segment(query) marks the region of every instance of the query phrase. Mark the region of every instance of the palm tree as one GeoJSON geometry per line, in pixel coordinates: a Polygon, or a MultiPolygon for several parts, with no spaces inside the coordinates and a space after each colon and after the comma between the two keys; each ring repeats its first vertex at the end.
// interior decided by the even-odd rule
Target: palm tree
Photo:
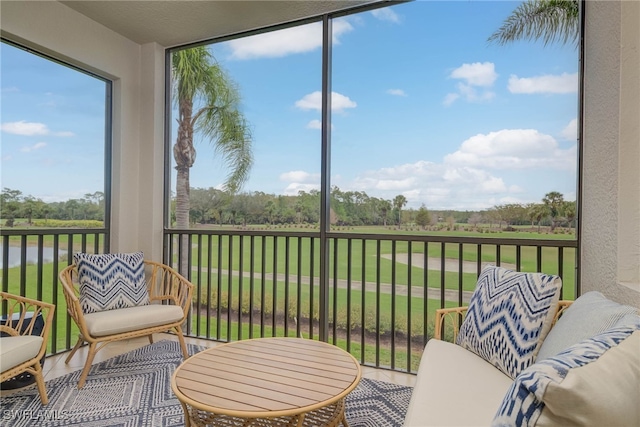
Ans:
{"type": "Polygon", "coordinates": [[[394,208],[396,208],[398,212],[398,229],[400,228],[401,224],[401,209],[407,204],[407,200],[405,196],[403,195],[397,195],[393,200],[393,204],[394,208]]]}
{"type": "Polygon", "coordinates": [[[202,46],[174,52],[172,56],[172,71],[174,99],[178,107],[178,127],[177,138],[173,150],[177,173],[176,182],[176,228],[184,229],[189,227],[190,193],[189,172],[196,159],[196,150],[194,146],[194,135],[197,131],[214,146],[217,154],[223,157],[225,164],[230,170],[225,183],[225,189],[231,194],[236,193],[247,179],[253,162],[252,151],[252,140],[248,124],[239,109],[240,101],[239,93],[236,87],[206,48],[202,46]]]}
{"type": "Polygon", "coordinates": [[[381,200],[379,204],[379,208],[381,212],[381,215],[383,219],[383,226],[386,227],[387,214],[391,209],[391,203],[387,200],[381,200]]]}
{"type": "Polygon", "coordinates": [[[573,43],[577,46],[579,39],[579,0],[527,0],[519,5],[505,21],[501,27],[489,37],[488,42],[503,45],[518,40],[537,40],[542,39],[545,45],[555,42],[573,43]]]}

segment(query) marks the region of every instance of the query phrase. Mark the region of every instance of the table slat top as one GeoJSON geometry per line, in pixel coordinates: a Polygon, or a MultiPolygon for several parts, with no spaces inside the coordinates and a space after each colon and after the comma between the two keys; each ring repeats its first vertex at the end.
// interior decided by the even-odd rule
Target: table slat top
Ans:
{"type": "Polygon", "coordinates": [[[172,386],[179,399],[199,409],[215,413],[243,417],[264,417],[294,415],[332,404],[345,396],[357,385],[361,376],[360,366],[355,358],[340,348],[323,342],[299,338],[260,338],[227,343],[201,352],[187,359],[174,373],[172,386]]]}

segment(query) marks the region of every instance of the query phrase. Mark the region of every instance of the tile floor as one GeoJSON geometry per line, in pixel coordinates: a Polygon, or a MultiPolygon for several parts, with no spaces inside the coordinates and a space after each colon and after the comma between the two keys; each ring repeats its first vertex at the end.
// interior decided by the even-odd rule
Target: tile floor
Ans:
{"type": "MultiPolygon", "coordinates": [[[[87,348],[85,345],[77,352],[68,364],[64,364],[68,353],[64,353],[54,356],[48,357],[45,362],[44,367],[45,381],[82,369],[86,356],[87,348]]],[[[94,360],[94,364],[105,360],[115,356],[146,345],[150,342],[145,337],[110,343],[96,354],[94,360]]],[[[363,377],[378,380],[384,381],[406,386],[414,386],[416,377],[415,375],[367,367],[362,367],[362,371],[363,377]]],[[[202,339],[190,338],[186,338],[187,343],[209,347],[217,345],[217,342],[202,339]]],[[[154,334],[154,341],[167,340],[178,340],[173,334],[154,334]]],[[[12,392],[2,392],[2,396],[8,395],[12,392]]]]}

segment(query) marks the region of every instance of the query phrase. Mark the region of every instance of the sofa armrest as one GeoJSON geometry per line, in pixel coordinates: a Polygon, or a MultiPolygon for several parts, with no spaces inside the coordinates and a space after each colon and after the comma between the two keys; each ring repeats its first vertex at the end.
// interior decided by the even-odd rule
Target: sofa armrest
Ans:
{"type": "Polygon", "coordinates": [[[552,323],[552,327],[553,327],[564,312],[573,302],[574,301],[568,300],[559,300],[558,303],[557,310],[552,323]]]}
{"type": "Polygon", "coordinates": [[[444,331],[453,330],[453,342],[455,342],[460,326],[468,308],[468,306],[462,306],[460,307],[444,308],[436,310],[434,338],[442,341],[446,335],[444,331]]]}
{"type": "MultiPolygon", "coordinates": [[[[456,340],[460,326],[468,309],[468,306],[462,306],[458,307],[446,308],[436,310],[434,338],[442,341],[446,336],[447,331],[452,331],[453,343],[456,340]]],[[[566,309],[574,302],[570,300],[560,300],[558,303],[557,308],[552,325],[554,325],[566,309]]]]}

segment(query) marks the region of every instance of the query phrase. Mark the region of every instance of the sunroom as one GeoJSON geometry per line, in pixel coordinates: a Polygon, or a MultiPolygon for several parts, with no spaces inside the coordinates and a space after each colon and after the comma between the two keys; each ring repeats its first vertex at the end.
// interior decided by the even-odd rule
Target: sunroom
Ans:
{"type": "MultiPolygon", "coordinates": [[[[397,3],[358,1],[312,2],[303,1],[229,2],[165,1],[161,2],[21,1],[1,3],[1,33],[3,40],[102,77],[110,87],[107,128],[110,147],[107,158],[109,200],[105,230],[77,232],[81,250],[124,253],[142,251],[148,259],[173,265],[195,284],[193,313],[184,333],[198,344],[201,339],[225,342],[272,335],[305,336],[339,345],[354,355],[364,367],[370,368],[370,377],[412,386],[423,345],[433,334],[426,326],[434,314],[434,308],[467,303],[469,294],[464,274],[479,275],[486,251],[497,251],[496,260],[509,253],[520,270],[523,253],[533,253],[534,265],[542,266],[550,255],[558,270],[549,272],[572,278],[564,296],[571,299],[590,291],[598,291],[615,301],[640,308],[640,133],[639,34],[640,6],[634,2],[581,2],[584,12],[579,101],[577,219],[576,240],[559,244],[545,240],[534,243],[520,239],[501,241],[489,250],[485,238],[432,238],[401,235],[365,235],[332,228],[329,194],[328,167],[324,162],[318,183],[318,230],[198,230],[178,228],[170,221],[168,195],[172,190],[171,140],[174,134],[169,81],[170,49],[214,40],[231,40],[235,34],[254,35],[274,26],[283,29],[306,23],[325,27],[325,35],[341,16],[380,9],[397,3]],[[425,273],[422,277],[396,260],[403,254],[425,254],[433,250],[443,254],[450,246],[461,254],[471,246],[476,254],[469,273],[461,261],[454,267],[453,278],[445,277],[444,254],[437,261],[443,265],[433,279],[425,273]],[[424,306],[405,296],[428,291],[412,284],[435,280],[432,306],[420,295],[424,306]],[[397,268],[382,277],[379,264],[365,265],[365,254],[380,262],[385,251],[397,268]],[[272,299],[253,291],[258,283],[274,283],[272,299]],[[381,313],[390,314],[381,321],[390,323],[390,333],[380,333],[381,313]],[[184,268],[178,260],[190,255],[191,268],[184,268]],[[349,298],[344,307],[336,305],[340,294],[349,298]],[[371,301],[359,290],[365,285],[371,292],[371,301]],[[365,349],[365,335],[373,341],[372,350],[365,349]],[[305,306],[319,307],[315,318],[305,306]],[[234,277],[232,265],[246,273],[234,277]],[[382,288],[388,281],[391,285],[386,293],[382,288]],[[340,321],[358,328],[342,327],[340,321]],[[396,309],[406,315],[399,319],[396,309]],[[371,278],[363,272],[372,269],[371,278]],[[378,313],[367,319],[367,312],[378,313]],[[269,258],[260,255],[271,251],[269,258]]],[[[57,281],[57,272],[67,265],[62,261],[51,270],[35,267],[39,290],[33,290],[28,274],[2,272],[2,291],[19,288],[21,293],[36,297],[57,281]]],[[[50,351],[57,354],[73,347],[75,331],[64,310],[58,310],[50,351]]],[[[319,110],[318,164],[331,157],[330,110],[319,110]]],[[[326,47],[316,58],[320,92],[331,93],[331,75],[325,68],[331,51],[326,47]]],[[[63,248],[77,251],[69,230],[43,233],[63,248]]],[[[39,235],[2,227],[3,244],[35,238],[39,235]]],[[[130,348],[105,352],[105,358],[130,348]]]]}

